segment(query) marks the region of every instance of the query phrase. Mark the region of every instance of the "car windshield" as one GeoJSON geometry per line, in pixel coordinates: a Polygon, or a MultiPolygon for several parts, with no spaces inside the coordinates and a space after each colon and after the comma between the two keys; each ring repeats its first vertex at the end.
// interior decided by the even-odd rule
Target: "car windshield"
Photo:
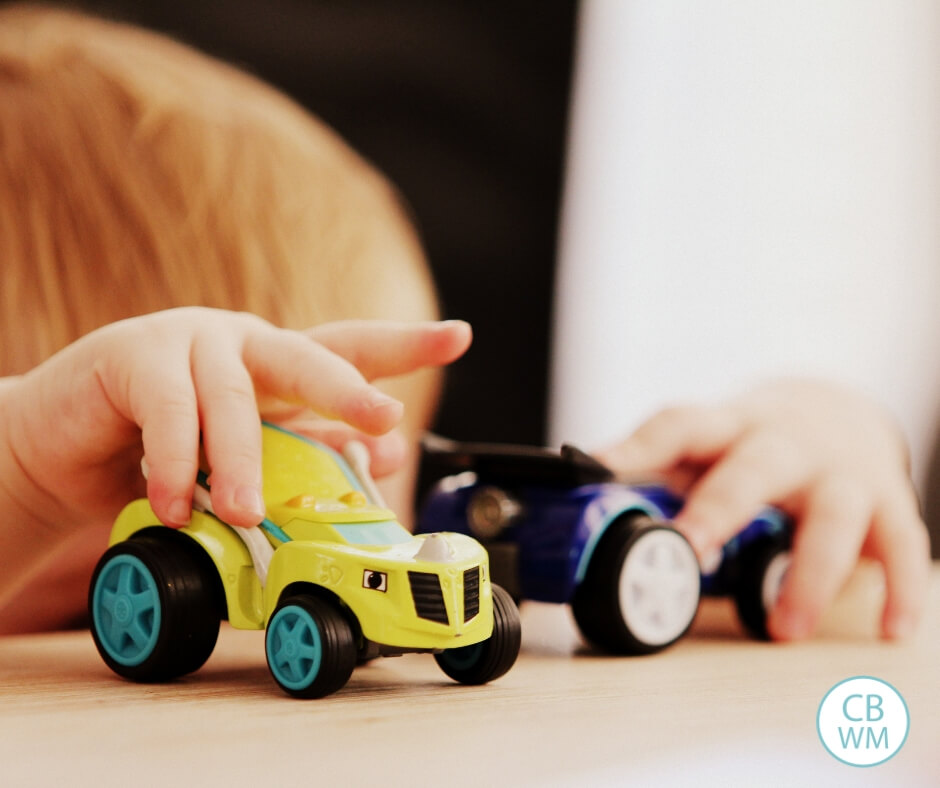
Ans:
{"type": "Polygon", "coordinates": [[[396,521],[388,521],[357,523],[342,523],[333,525],[337,532],[350,544],[363,545],[386,545],[406,543],[413,538],[412,534],[396,521]]]}
{"type": "Polygon", "coordinates": [[[276,426],[265,423],[263,429],[263,445],[264,493],[266,501],[283,502],[301,495],[309,495],[320,500],[335,500],[352,491],[363,492],[361,484],[340,454],[331,448],[306,437],[295,434],[276,426]]]}
{"type": "Polygon", "coordinates": [[[564,487],[611,481],[613,477],[612,471],[591,456],[571,445],[563,445],[560,450],[503,444],[466,443],[434,439],[424,441],[424,458],[432,472],[441,471],[438,476],[472,470],[482,482],[501,484],[525,484],[564,487]]]}

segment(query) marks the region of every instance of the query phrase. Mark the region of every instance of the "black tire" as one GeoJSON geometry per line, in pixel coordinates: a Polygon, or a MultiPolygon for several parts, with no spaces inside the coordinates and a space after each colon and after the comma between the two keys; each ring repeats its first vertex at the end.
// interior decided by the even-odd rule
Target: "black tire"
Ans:
{"type": "Polygon", "coordinates": [[[757,541],[744,547],[737,557],[737,575],[733,591],[735,603],[740,621],[750,635],[758,640],[771,640],[767,627],[767,619],[789,562],[790,548],[786,541],[774,539],[757,541]]]}
{"type": "Polygon", "coordinates": [[[682,535],[667,523],[654,521],[643,515],[629,515],[612,523],[596,547],[583,581],[573,595],[571,606],[577,625],[588,642],[605,651],[616,654],[637,655],[657,652],[677,641],[688,631],[697,611],[701,586],[701,575],[694,552],[682,535]],[[662,563],[662,590],[638,588],[626,573],[636,574],[635,564],[639,560],[646,560],[647,552],[656,564],[662,563]],[[675,611],[663,610],[670,604],[675,605],[675,611]]]}
{"type": "Polygon", "coordinates": [[[459,683],[471,685],[485,684],[504,675],[515,663],[521,647],[521,624],[518,610],[510,595],[502,588],[494,584],[492,588],[494,625],[491,637],[477,644],[446,650],[434,655],[438,664],[445,674],[459,683]]]}
{"type": "Polygon", "coordinates": [[[101,558],[93,574],[89,594],[92,634],[99,652],[107,665],[118,675],[140,682],[158,682],[172,679],[197,670],[210,656],[217,640],[222,610],[221,589],[211,561],[200,546],[184,535],[161,528],[112,546],[101,558]]]}
{"type": "Polygon", "coordinates": [[[340,689],[347,683],[357,662],[358,650],[353,628],[343,612],[332,602],[307,593],[289,595],[280,601],[269,622],[265,642],[267,662],[273,678],[283,690],[294,697],[307,699],[324,697],[340,689]]]}

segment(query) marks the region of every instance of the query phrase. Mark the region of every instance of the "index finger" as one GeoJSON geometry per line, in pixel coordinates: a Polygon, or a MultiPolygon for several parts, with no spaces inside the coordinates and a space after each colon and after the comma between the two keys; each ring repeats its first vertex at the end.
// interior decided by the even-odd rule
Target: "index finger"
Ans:
{"type": "Polygon", "coordinates": [[[665,472],[687,461],[697,462],[708,461],[727,450],[740,434],[744,425],[734,412],[726,408],[691,406],[676,406],[659,411],[639,427],[627,438],[618,444],[596,452],[596,456],[622,477],[651,472],[665,472]]]}
{"type": "Polygon", "coordinates": [[[426,366],[439,366],[447,364],[460,357],[468,348],[472,340],[472,331],[469,324],[461,320],[408,322],[360,320],[329,323],[305,331],[309,337],[349,362],[368,380],[404,374],[426,366]]]}
{"type": "Polygon", "coordinates": [[[243,360],[256,385],[264,391],[287,402],[300,403],[328,418],[340,419],[354,427],[370,434],[381,434],[396,426],[402,417],[403,405],[368,382],[354,365],[319,342],[312,341],[300,332],[271,328],[245,338],[243,360]]]}
{"type": "Polygon", "coordinates": [[[692,543],[701,558],[706,558],[754,518],[764,506],[774,503],[782,503],[807,484],[812,470],[795,445],[780,436],[765,432],[756,432],[741,439],[711,468],[693,488],[675,520],[676,525],[692,543]]]}

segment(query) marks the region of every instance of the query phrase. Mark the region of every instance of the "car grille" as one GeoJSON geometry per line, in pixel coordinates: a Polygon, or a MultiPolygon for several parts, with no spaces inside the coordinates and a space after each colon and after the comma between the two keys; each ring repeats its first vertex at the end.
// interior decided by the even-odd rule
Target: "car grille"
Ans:
{"type": "Polygon", "coordinates": [[[408,575],[417,616],[421,618],[444,624],[449,624],[449,619],[442,592],[438,575],[430,573],[408,571],[408,575]]]}
{"type": "Polygon", "coordinates": [[[475,567],[464,572],[463,582],[464,596],[464,620],[468,621],[476,616],[479,612],[480,572],[480,567],[475,567]]]}

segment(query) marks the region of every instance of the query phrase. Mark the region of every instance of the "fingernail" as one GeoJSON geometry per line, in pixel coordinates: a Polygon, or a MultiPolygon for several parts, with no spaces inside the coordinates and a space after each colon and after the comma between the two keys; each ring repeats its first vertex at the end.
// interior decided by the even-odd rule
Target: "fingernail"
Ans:
{"type": "Polygon", "coordinates": [[[236,507],[257,517],[259,521],[265,516],[265,506],[261,492],[257,488],[247,485],[242,485],[237,487],[234,496],[233,501],[236,507]]]}
{"type": "Polygon", "coordinates": [[[700,559],[703,564],[707,558],[711,558],[716,550],[707,535],[703,530],[687,523],[683,520],[678,519],[674,521],[674,525],[683,535],[688,540],[696,554],[700,559]]]}
{"type": "Polygon", "coordinates": [[[191,516],[191,505],[190,501],[180,498],[171,502],[167,511],[167,515],[171,525],[181,527],[189,524],[191,516]]]}
{"type": "Polygon", "coordinates": [[[721,548],[714,548],[706,551],[699,559],[700,567],[702,574],[712,574],[718,570],[722,561],[722,552],[721,548]]]}
{"type": "Polygon", "coordinates": [[[401,406],[401,403],[396,399],[377,390],[373,390],[368,397],[368,403],[370,407],[376,409],[390,406],[391,405],[401,406]]]}

